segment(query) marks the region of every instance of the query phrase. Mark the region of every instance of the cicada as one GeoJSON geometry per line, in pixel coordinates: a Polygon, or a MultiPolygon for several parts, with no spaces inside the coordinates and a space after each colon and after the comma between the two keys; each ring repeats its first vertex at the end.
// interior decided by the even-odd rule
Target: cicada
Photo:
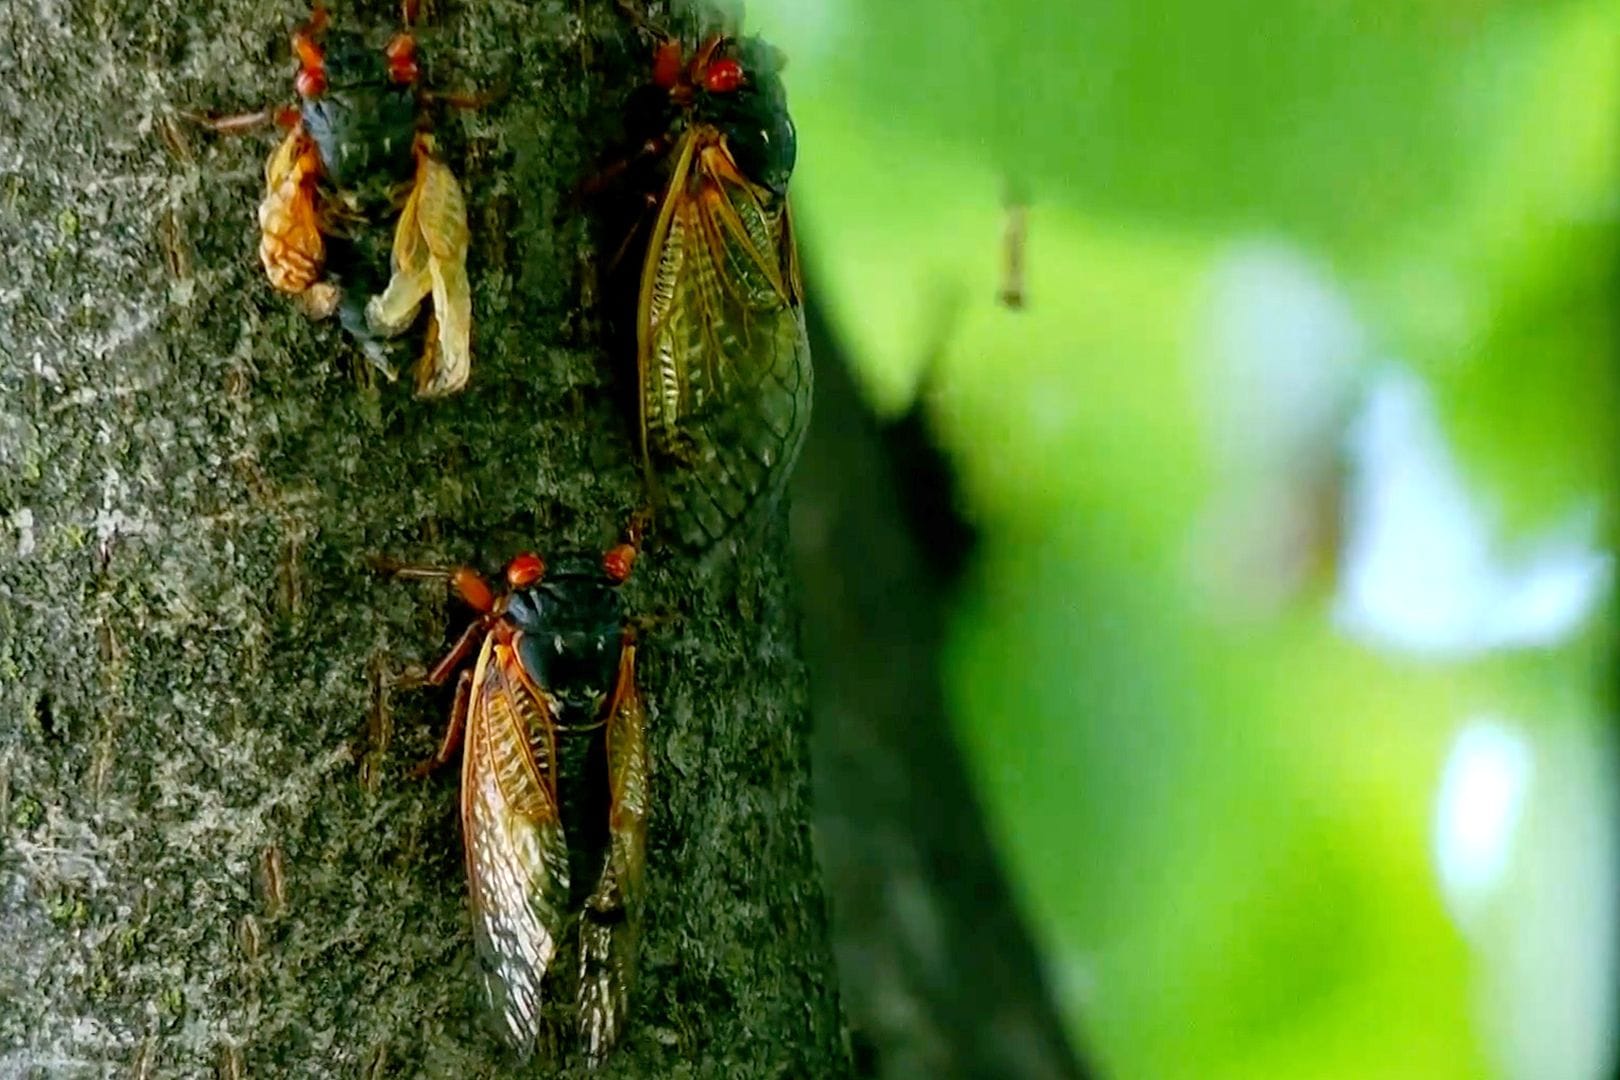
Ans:
{"type": "Polygon", "coordinates": [[[526,1055],[542,1038],[547,981],[569,922],[578,919],[577,1027],[582,1053],[593,1067],[605,1058],[625,1024],[639,932],[648,801],[646,709],[635,679],[636,639],[616,588],[631,576],[640,532],[633,527],[630,540],[611,548],[598,563],[573,558],[552,569],[535,553],[518,554],[505,569],[506,590],[498,594],[472,569],[384,565],[398,576],[445,580],[479,614],[448,654],[425,675],[425,682],[440,686],[460,669],[449,726],[438,752],[417,770],[422,775],[461,751],[461,817],[474,935],[491,1006],[512,1045],[526,1055]]]}
{"type": "Polygon", "coordinates": [[[404,0],[405,28],[382,49],[370,48],[358,34],[326,31],[326,10],[317,6],[310,21],[293,33],[298,107],[214,121],[216,128],[233,128],[273,116],[290,129],[267,161],[265,194],[258,209],[260,261],[273,288],[298,297],[307,313],[319,319],[335,314],[377,368],[393,379],[395,370],[390,341],[410,328],[429,295],[432,302],[426,344],[416,370],[416,391],[423,397],[460,391],[470,372],[471,296],[466,264],[469,236],[463,192],[426,129],[426,92],[420,88],[416,43],[410,31],[416,0],[404,0]]]}
{"type": "Polygon", "coordinates": [[[779,501],[807,430],[811,408],[812,370],[801,303],[802,287],[786,191],[797,153],[795,131],[786,107],[779,52],[759,39],[713,35],[688,55],[678,40],[666,40],[656,49],[651,82],[632,99],[629,126],[642,136],[640,156],[657,168],[656,215],[642,263],[634,318],[640,451],[651,497],[675,536],[688,548],[711,549],[764,516],[779,501]]]}

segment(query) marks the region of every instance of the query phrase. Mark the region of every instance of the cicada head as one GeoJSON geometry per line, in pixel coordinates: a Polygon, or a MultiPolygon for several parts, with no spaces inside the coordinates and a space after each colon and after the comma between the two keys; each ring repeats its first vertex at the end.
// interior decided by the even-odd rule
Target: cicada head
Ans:
{"type": "Polygon", "coordinates": [[[665,91],[669,101],[687,125],[704,125],[717,129],[740,172],[749,179],[780,194],[785,192],[796,160],[796,133],[788,111],[781,73],[785,63],[782,52],[757,37],[735,38],[713,36],[687,58],[681,58],[678,42],[666,42],[654,56],[653,85],[665,91]]]}
{"type": "Polygon", "coordinates": [[[726,145],[742,174],[780,194],[785,192],[796,161],[796,134],[787,106],[785,89],[780,74],[784,61],[780,51],[758,38],[744,38],[732,43],[728,54],[711,63],[706,75],[703,117],[717,126],[725,137],[726,145]]]}
{"type": "Polygon", "coordinates": [[[363,89],[385,87],[391,83],[387,55],[383,52],[369,47],[360,35],[350,32],[330,32],[323,40],[325,87],[330,92],[351,92],[363,89]]]}
{"type": "Polygon", "coordinates": [[[317,145],[326,175],[340,188],[352,188],[374,173],[389,182],[408,175],[413,164],[411,150],[418,113],[414,85],[418,70],[414,42],[407,33],[399,35],[383,51],[370,46],[360,35],[348,32],[328,32],[317,42],[314,31],[307,27],[296,32],[292,43],[300,65],[295,79],[304,126],[317,145]]]}

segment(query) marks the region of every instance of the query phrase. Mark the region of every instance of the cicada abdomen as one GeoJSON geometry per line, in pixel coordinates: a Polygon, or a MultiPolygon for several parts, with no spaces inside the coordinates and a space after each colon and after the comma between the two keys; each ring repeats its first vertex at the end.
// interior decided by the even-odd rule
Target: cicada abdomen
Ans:
{"type": "Polygon", "coordinates": [[[646,711],[634,678],[635,645],[626,640],[622,645],[614,693],[608,705],[604,736],[609,792],[608,844],[600,880],[580,915],[579,1026],[581,1047],[591,1065],[599,1065],[616,1041],[627,1017],[638,943],[645,853],[649,763],[645,735],[646,711]]]}
{"type": "Polygon", "coordinates": [[[812,368],[801,304],[801,288],[786,188],[796,156],[796,142],[778,73],[780,61],[775,51],[756,39],[711,38],[687,60],[673,41],[662,46],[654,67],[654,87],[668,96],[658,115],[669,150],[666,183],[642,269],[636,323],[641,448],[652,496],[664,526],[689,548],[709,549],[757,524],[778,503],[802,443],[811,412],[812,368]]]}

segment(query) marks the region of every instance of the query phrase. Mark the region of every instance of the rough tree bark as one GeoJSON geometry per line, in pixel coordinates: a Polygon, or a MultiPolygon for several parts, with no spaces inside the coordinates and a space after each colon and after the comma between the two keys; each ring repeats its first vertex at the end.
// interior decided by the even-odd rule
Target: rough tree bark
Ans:
{"type": "MultiPolygon", "coordinates": [[[[468,392],[443,404],[412,401],[406,383],[368,388],[336,325],[309,323],[262,283],[252,217],[269,136],[216,140],[175,118],[176,110],[245,108],[287,97],[286,27],[308,13],[294,0],[183,5],[171,0],[0,0],[0,789],[0,1075],[510,1075],[520,1070],[484,1025],[464,899],[454,769],[419,783],[404,774],[431,747],[448,702],[441,696],[387,691],[387,673],[440,652],[460,617],[439,590],[378,581],[361,562],[369,552],[498,567],[516,550],[604,546],[639,499],[633,458],[586,280],[586,230],[567,194],[611,135],[615,105],[645,70],[639,47],[608,1],[457,0],[432,6],[421,38],[431,81],[452,88],[505,86],[486,111],[440,119],[439,135],[467,190],[474,233],[475,367],[468,392]]],[[[628,590],[633,607],[672,616],[644,639],[642,681],[652,709],[654,785],[646,933],[629,1037],[606,1071],[622,1076],[825,1076],[847,1071],[808,823],[805,691],[778,527],[763,550],[709,576],[653,550],[628,590]]],[[[336,5],[334,20],[387,34],[394,4],[336,5]]]]}

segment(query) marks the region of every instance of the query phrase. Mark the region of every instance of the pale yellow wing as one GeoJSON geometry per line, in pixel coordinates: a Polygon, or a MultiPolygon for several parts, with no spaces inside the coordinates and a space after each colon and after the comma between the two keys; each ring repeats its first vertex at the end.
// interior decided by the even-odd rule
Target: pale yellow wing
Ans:
{"type": "Polygon", "coordinates": [[[466,264],[469,237],[464,196],[451,170],[436,158],[427,157],[420,213],[420,227],[428,248],[434,310],[438,325],[439,350],[434,367],[418,373],[418,393],[427,397],[456,392],[464,386],[470,374],[471,296],[466,264]]]}
{"type": "Polygon", "coordinates": [[[320,161],[314,144],[300,125],[296,125],[273,151],[266,164],[266,192],[257,212],[261,233],[259,254],[269,281],[276,290],[293,294],[301,293],[319,279],[324,261],[324,243],[319,227],[315,193],[320,161]]]}
{"type": "Polygon", "coordinates": [[[366,311],[368,323],[381,334],[391,337],[403,332],[416,319],[421,301],[429,294],[431,283],[428,268],[428,250],[418,223],[419,208],[422,190],[422,171],[419,164],[417,175],[396,226],[391,259],[392,275],[384,291],[369,300],[366,311]]]}
{"type": "Polygon", "coordinates": [[[429,342],[417,372],[417,391],[420,396],[439,396],[456,392],[466,384],[470,371],[471,297],[466,262],[469,237],[464,196],[451,170],[434,155],[430,136],[418,137],[416,176],[396,228],[392,257],[392,276],[384,292],[372,298],[367,307],[367,319],[376,330],[389,336],[403,332],[416,318],[422,299],[433,296],[435,339],[429,342]]]}

